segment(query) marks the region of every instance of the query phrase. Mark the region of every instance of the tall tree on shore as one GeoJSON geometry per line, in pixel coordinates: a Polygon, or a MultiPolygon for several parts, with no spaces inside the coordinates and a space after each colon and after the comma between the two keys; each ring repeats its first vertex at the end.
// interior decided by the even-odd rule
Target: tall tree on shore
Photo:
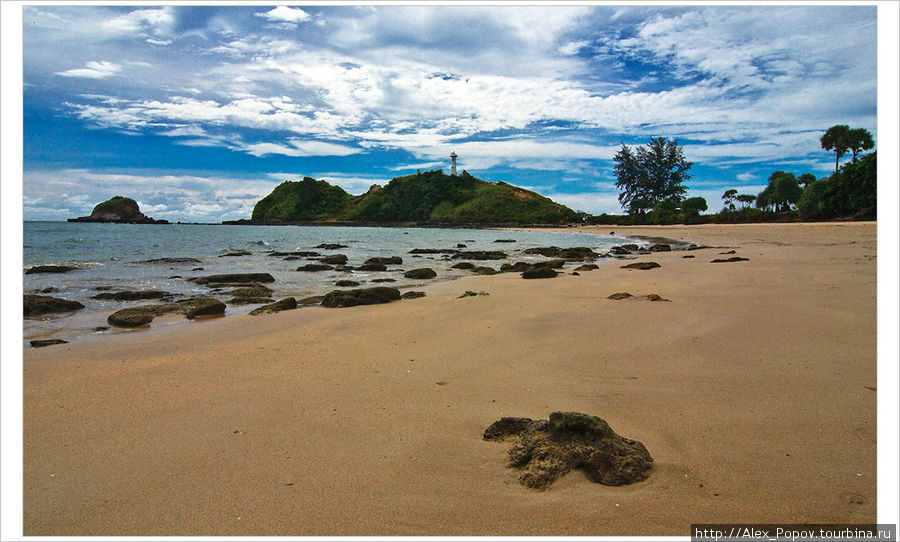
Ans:
{"type": "Polygon", "coordinates": [[[850,148],[850,137],[851,131],[848,125],[836,125],[829,128],[820,139],[821,147],[826,150],[835,152],[836,156],[835,169],[836,173],[838,170],[838,165],[840,157],[844,155],[850,148]]]}
{"type": "Polygon", "coordinates": [[[617,177],[616,187],[620,189],[619,201],[627,210],[629,215],[642,215],[662,202],[670,201],[677,204],[683,200],[686,189],[682,183],[691,178],[689,171],[694,163],[685,160],[683,151],[676,141],[670,141],[664,137],[651,138],[647,146],[640,146],[633,150],[624,144],[614,158],[615,164],[614,171],[617,177]]]}
{"type": "Polygon", "coordinates": [[[805,187],[817,180],[815,175],[808,173],[804,173],[797,178],[798,183],[802,184],[805,187]]]}
{"type": "Polygon", "coordinates": [[[856,162],[858,153],[874,148],[874,141],[870,132],[863,128],[854,128],[849,131],[848,136],[848,148],[852,153],[852,161],[856,162]]]}
{"type": "Polygon", "coordinates": [[[735,189],[726,190],[722,197],[725,204],[725,208],[731,211],[735,211],[735,206],[734,201],[738,194],[738,191],[735,189]]]}

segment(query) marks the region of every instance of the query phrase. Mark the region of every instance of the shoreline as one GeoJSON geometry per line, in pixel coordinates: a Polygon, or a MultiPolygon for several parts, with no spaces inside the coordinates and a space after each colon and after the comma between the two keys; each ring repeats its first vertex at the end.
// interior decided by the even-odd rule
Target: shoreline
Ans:
{"type": "Polygon", "coordinates": [[[706,244],[731,246],[750,261],[710,264],[722,249],[652,253],[633,261],[658,261],[662,267],[646,271],[622,269],[613,262],[594,271],[530,281],[510,273],[429,284],[426,298],[346,309],[311,308],[253,317],[242,315],[141,333],[140,337],[117,337],[24,351],[25,535],[686,535],[691,522],[875,523],[876,498],[875,223],[790,224],[578,228],[589,233],[656,235],[706,244]],[[502,416],[544,417],[558,409],[604,417],[618,434],[643,442],[656,462],[648,480],[625,487],[601,487],[574,470],[541,493],[519,486],[516,470],[504,467],[507,445],[481,441],[483,429],[502,416]],[[624,291],[639,296],[657,293],[670,303],[606,297],[624,291]],[[467,288],[491,295],[458,299],[467,288]]]}

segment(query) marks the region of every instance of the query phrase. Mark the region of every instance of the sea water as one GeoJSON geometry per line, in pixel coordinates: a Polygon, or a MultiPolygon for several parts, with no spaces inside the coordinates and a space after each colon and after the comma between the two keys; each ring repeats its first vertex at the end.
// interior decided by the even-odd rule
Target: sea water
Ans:
{"type": "MultiPolygon", "coordinates": [[[[645,244],[624,236],[538,230],[522,231],[438,228],[298,226],[239,226],[183,224],[157,225],[49,222],[25,222],[23,230],[23,272],[36,265],[73,265],[79,269],[65,273],[24,275],[24,293],[38,293],[47,287],[57,290],[46,295],[82,302],[86,309],[70,313],[25,319],[24,339],[54,337],[68,340],[89,333],[110,333],[118,330],[93,330],[106,324],[106,315],[121,308],[159,302],[155,300],[125,302],[91,299],[101,291],[162,290],[179,297],[211,295],[209,289],[186,279],[212,274],[266,272],[275,277],[272,298],[319,296],[334,289],[338,280],[353,280],[369,287],[376,278],[394,278],[392,285],[404,291],[429,282],[403,279],[403,271],[426,266],[437,271],[439,281],[472,275],[469,271],[450,268],[459,261],[437,254],[409,255],[413,248],[452,248],[466,244],[462,250],[503,250],[509,258],[473,263],[498,268],[503,263],[519,261],[540,261],[547,258],[522,254],[525,249],[546,246],[572,247],[587,246],[602,254],[615,245],[630,243],[645,244]],[[306,251],[347,255],[349,266],[358,266],[371,257],[401,256],[403,265],[388,266],[388,272],[298,272],[298,266],[316,262],[312,257],[289,261],[269,255],[273,252],[306,251]],[[194,258],[200,263],[146,263],[161,258],[194,258]],[[343,244],[348,247],[332,250],[314,248],[323,243],[343,244]],[[251,253],[245,256],[223,256],[238,251],[251,253]],[[515,239],[513,243],[496,243],[497,239],[515,239]]],[[[258,305],[227,305],[226,316],[249,311],[258,305]]],[[[212,294],[225,301],[228,294],[212,294]]]]}

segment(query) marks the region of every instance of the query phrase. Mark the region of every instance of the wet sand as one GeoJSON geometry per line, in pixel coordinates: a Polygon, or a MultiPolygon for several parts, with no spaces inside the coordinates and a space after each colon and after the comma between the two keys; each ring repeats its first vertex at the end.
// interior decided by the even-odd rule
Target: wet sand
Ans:
{"type": "Polygon", "coordinates": [[[259,316],[241,315],[24,351],[24,533],[34,535],[688,535],[691,522],[867,523],[876,521],[876,224],[845,223],[642,228],[596,227],[587,231],[667,237],[725,247],[639,256],[663,267],[646,271],[621,269],[626,262],[600,263],[600,269],[548,280],[524,280],[514,273],[425,285],[426,297],[383,305],[338,309],[316,307],[259,316]],[[504,467],[508,444],[482,441],[483,429],[503,415],[542,418],[560,409],[604,417],[619,434],[643,442],[656,462],[649,480],[626,487],[604,487],[574,470],[542,493],[519,485],[517,471],[504,467]],[[658,294],[672,302],[606,299],[615,292],[658,294]],[[710,264],[731,248],[750,261],[710,264]],[[465,290],[486,291],[491,295],[458,299],[465,290]]]}

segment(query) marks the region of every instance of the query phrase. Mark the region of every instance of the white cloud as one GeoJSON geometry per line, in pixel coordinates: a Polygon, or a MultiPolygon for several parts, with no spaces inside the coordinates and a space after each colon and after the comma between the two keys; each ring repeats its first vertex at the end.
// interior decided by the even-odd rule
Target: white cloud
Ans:
{"type": "Polygon", "coordinates": [[[266,12],[259,12],[255,13],[256,16],[265,18],[270,21],[292,23],[298,23],[307,21],[311,19],[311,16],[306,12],[299,8],[293,8],[286,6],[278,6],[273,9],[266,12]]]}
{"type": "Polygon", "coordinates": [[[171,44],[173,40],[165,40],[150,38],[146,38],[146,42],[151,44],[153,45],[166,46],[171,44]]]}
{"type": "Polygon", "coordinates": [[[117,74],[122,69],[121,65],[115,63],[104,61],[92,61],[87,63],[85,68],[73,69],[55,73],[64,77],[72,77],[96,79],[103,79],[111,77],[117,74]]]}
{"type": "Polygon", "coordinates": [[[295,139],[288,139],[289,145],[265,142],[245,145],[240,149],[255,156],[262,156],[270,154],[279,154],[287,156],[345,156],[360,153],[362,149],[350,147],[342,145],[318,141],[311,141],[295,139]]]}
{"type": "Polygon", "coordinates": [[[169,33],[175,21],[171,8],[165,7],[158,9],[141,9],[133,11],[127,14],[104,20],[99,25],[103,31],[117,33],[169,33]]]}
{"type": "Polygon", "coordinates": [[[744,173],[736,175],[736,178],[741,181],[747,182],[757,178],[757,175],[756,175],[749,173],[744,173]]]}

